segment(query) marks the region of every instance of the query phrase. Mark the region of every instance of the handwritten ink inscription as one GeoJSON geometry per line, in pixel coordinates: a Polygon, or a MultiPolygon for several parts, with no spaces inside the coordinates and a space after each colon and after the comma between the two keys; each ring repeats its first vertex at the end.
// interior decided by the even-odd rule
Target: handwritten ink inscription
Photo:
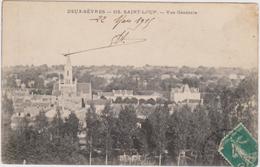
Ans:
{"type": "Polygon", "coordinates": [[[152,27],[153,24],[156,24],[157,16],[162,15],[183,15],[181,16],[190,15],[196,15],[199,13],[195,10],[137,10],[128,10],[112,9],[108,10],[100,9],[67,9],[66,12],[68,14],[78,15],[79,14],[86,14],[90,17],[88,20],[98,25],[108,27],[109,30],[113,32],[109,41],[105,45],[94,48],[87,49],[67,54],[64,56],[85,52],[102,49],[119,46],[123,45],[127,45],[144,42],[148,40],[143,32],[152,27]],[[143,36],[137,35],[138,34],[143,34],[143,36]]]}
{"type": "MultiPolygon", "coordinates": [[[[120,16],[113,19],[113,24],[114,24],[112,28],[113,30],[117,28],[117,27],[121,25],[125,25],[128,24],[128,25],[132,24],[135,26],[133,27],[128,27],[128,29],[136,30],[138,27],[142,27],[142,29],[144,29],[148,27],[155,19],[155,17],[143,17],[141,16],[136,19],[133,20],[127,17],[127,15],[120,15],[120,16]]],[[[101,15],[94,18],[89,19],[89,20],[94,21],[98,23],[105,23],[108,17],[106,16],[101,15]]]]}
{"type": "Polygon", "coordinates": [[[141,31],[149,27],[155,19],[155,17],[146,17],[140,16],[136,18],[133,19],[129,17],[126,15],[121,15],[111,19],[111,21],[107,16],[101,15],[94,18],[88,19],[97,23],[105,23],[110,21],[113,23],[112,30],[121,29],[123,30],[120,33],[113,35],[109,45],[111,46],[118,45],[125,45],[132,44],[140,42],[143,42],[147,40],[146,38],[133,38],[129,37],[132,36],[129,34],[132,34],[139,29],[141,31]]]}
{"type": "Polygon", "coordinates": [[[111,41],[110,46],[117,45],[127,45],[136,43],[143,42],[147,40],[146,38],[130,38],[128,37],[130,33],[130,32],[125,30],[121,33],[117,34],[114,36],[113,36],[111,41]]]}
{"type": "Polygon", "coordinates": [[[127,15],[122,15],[114,19],[114,24],[115,24],[113,28],[114,29],[121,24],[133,23],[136,25],[132,28],[128,28],[134,30],[136,30],[139,26],[141,27],[142,25],[142,29],[144,29],[148,27],[151,23],[154,19],[155,21],[155,17],[153,17],[143,18],[142,16],[138,18],[133,21],[131,19],[127,18],[127,15]]]}
{"type": "Polygon", "coordinates": [[[99,16],[96,18],[88,19],[90,20],[102,23],[104,23],[104,21],[105,21],[107,17],[105,16],[99,16]]]}
{"type": "Polygon", "coordinates": [[[155,20],[155,17],[146,17],[140,16],[136,18],[131,18],[126,15],[121,15],[118,17],[112,18],[104,15],[100,15],[92,18],[89,18],[89,21],[93,21],[94,23],[99,24],[106,26],[107,21],[108,22],[112,22],[112,26],[111,29],[114,33],[116,31],[117,33],[116,33],[112,35],[110,40],[106,45],[100,46],[93,48],[77,51],[69,53],[62,55],[66,56],[83,53],[83,52],[87,52],[97,50],[126,45],[134,44],[144,42],[148,40],[146,38],[138,37],[134,37],[135,32],[139,31],[143,31],[149,27],[151,26],[152,22],[156,21],[155,20]],[[120,32],[119,34],[118,31],[120,32]]]}

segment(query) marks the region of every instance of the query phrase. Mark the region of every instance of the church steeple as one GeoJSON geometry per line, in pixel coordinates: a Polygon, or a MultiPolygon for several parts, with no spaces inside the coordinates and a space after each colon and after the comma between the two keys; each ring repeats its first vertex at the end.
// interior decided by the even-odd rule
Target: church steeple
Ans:
{"type": "Polygon", "coordinates": [[[67,84],[73,84],[73,81],[72,68],[70,57],[71,56],[65,56],[67,57],[67,61],[65,66],[64,69],[64,83],[67,84]]]}

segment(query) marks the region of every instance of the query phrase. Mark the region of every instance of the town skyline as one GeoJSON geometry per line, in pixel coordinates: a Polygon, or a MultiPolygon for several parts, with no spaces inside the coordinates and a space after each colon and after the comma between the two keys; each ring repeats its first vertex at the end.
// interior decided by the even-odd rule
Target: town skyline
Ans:
{"type": "MultiPolygon", "coordinates": [[[[254,62],[257,64],[253,65],[244,66],[238,65],[234,65],[234,63],[233,63],[229,65],[228,64],[224,65],[220,63],[221,64],[212,64],[208,63],[200,64],[191,64],[191,62],[187,63],[173,63],[169,62],[161,63],[155,62],[149,63],[149,61],[141,62],[143,63],[137,62],[139,63],[135,62],[129,63],[130,64],[120,62],[116,63],[110,62],[100,62],[92,61],[94,56],[92,54],[92,58],[85,55],[75,55],[77,56],[72,56],[73,66],[131,66],[136,67],[153,66],[177,67],[187,66],[188,67],[196,68],[201,66],[205,67],[224,68],[234,68],[251,69],[258,68],[258,59],[254,62]],[[81,61],[85,59],[88,61],[81,61]]],[[[57,59],[55,56],[55,62],[33,61],[38,58],[35,57],[31,59],[31,62],[23,62],[23,61],[15,63],[14,62],[10,63],[6,63],[2,59],[2,63],[3,67],[12,67],[22,65],[26,66],[29,65],[33,65],[37,66],[46,65],[50,66],[55,65],[63,65],[64,58],[63,60],[59,58],[57,59]]],[[[6,58],[7,56],[3,57],[6,58]]],[[[64,56],[59,56],[62,57],[64,56]]]]}
{"type": "MultiPolygon", "coordinates": [[[[256,136],[257,121],[255,115],[257,111],[256,106],[257,73],[239,69],[215,69],[202,67],[195,69],[187,67],[166,69],[162,67],[138,69],[123,67],[115,67],[111,71],[111,67],[89,68],[80,67],[72,68],[72,63],[68,55],[65,65],[50,68],[45,66],[33,67],[20,67],[4,70],[3,85],[4,125],[5,130],[2,138],[7,138],[3,153],[4,163],[14,163],[43,164],[47,163],[60,164],[99,164],[120,165],[124,164],[151,165],[209,165],[221,165],[226,163],[217,153],[215,148],[219,141],[207,137],[212,135],[208,128],[218,128],[223,126],[214,124],[214,120],[229,122],[228,126],[235,126],[239,118],[256,136]],[[23,149],[23,142],[18,142],[10,139],[10,134],[15,135],[23,140],[26,133],[22,128],[25,123],[24,129],[31,129],[30,134],[35,133],[41,137],[24,141],[33,149],[26,149],[15,158],[11,158],[17,147],[12,146],[16,144],[23,149]],[[237,112],[237,102],[244,97],[245,92],[249,94],[248,102],[241,102],[241,106],[251,102],[250,111],[243,110],[247,119],[231,113],[237,112]],[[50,145],[55,144],[55,148],[51,153],[45,152],[43,148],[38,146],[34,148],[32,140],[47,147],[47,151],[51,149],[50,145]],[[53,155],[58,154],[60,159],[66,157],[66,160],[52,159],[45,156],[47,153],[53,155]],[[189,160],[185,157],[180,157],[183,152],[187,153],[194,152],[194,156],[189,160]],[[232,99],[232,112],[226,107],[231,105],[224,102],[228,99],[232,99]],[[64,152],[70,156],[67,156],[58,151],[65,146],[69,146],[64,152]],[[180,131],[182,135],[172,133],[172,129],[180,131]],[[38,155],[34,153],[34,149],[44,151],[38,155]],[[201,147],[197,147],[198,138],[201,147]],[[58,71],[63,70],[63,75],[58,71]],[[211,156],[217,159],[215,162],[211,156]],[[77,157],[82,159],[73,160],[77,157]],[[200,136],[204,136],[201,140],[200,136]]],[[[217,134],[222,138],[222,134],[217,134]]]]}
{"type": "MultiPolygon", "coordinates": [[[[132,64],[123,64],[125,65],[119,64],[75,64],[72,58],[72,66],[74,67],[78,67],[82,66],[85,67],[90,67],[94,66],[95,67],[110,66],[125,67],[129,67],[140,68],[148,66],[154,67],[158,67],[175,68],[187,67],[194,68],[204,67],[209,68],[238,68],[247,70],[251,70],[258,69],[258,66],[253,67],[249,67],[231,66],[218,66],[200,65],[196,65],[192,66],[184,64],[182,65],[176,65],[152,64],[144,64],[140,65],[132,64]]],[[[19,66],[40,66],[47,65],[48,67],[55,66],[62,66],[65,64],[61,62],[62,63],[53,64],[49,63],[35,64],[25,64],[19,63],[21,64],[6,65],[2,63],[2,67],[5,68],[11,68],[19,66]]]]}

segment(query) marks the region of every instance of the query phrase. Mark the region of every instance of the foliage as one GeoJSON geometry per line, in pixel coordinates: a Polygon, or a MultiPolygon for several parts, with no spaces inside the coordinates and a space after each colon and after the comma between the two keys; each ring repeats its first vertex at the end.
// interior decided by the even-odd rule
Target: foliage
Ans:
{"type": "Polygon", "coordinates": [[[169,115],[169,110],[166,104],[165,106],[160,106],[156,107],[155,112],[154,112],[150,115],[148,119],[149,119],[152,125],[152,141],[155,145],[155,151],[157,155],[160,154],[164,153],[166,148],[167,143],[166,138],[166,133],[168,121],[169,115]]]}
{"type": "Polygon", "coordinates": [[[118,147],[123,150],[121,151],[128,152],[133,148],[133,140],[132,138],[136,131],[137,117],[135,110],[133,106],[129,105],[130,106],[126,106],[122,107],[118,117],[117,124],[117,146],[115,147],[118,147]]]}
{"type": "MultiPolygon", "coordinates": [[[[173,108],[171,113],[166,101],[162,99],[152,100],[139,99],[139,104],[154,104],[152,105],[143,105],[143,107],[148,106],[153,109],[145,119],[140,119],[136,103],[138,99],[123,99],[119,97],[114,102],[122,104],[119,115],[114,114],[114,110],[113,105],[119,104],[106,104],[100,115],[97,112],[95,107],[92,103],[86,113],[86,150],[80,149],[77,135],[79,131],[79,120],[75,113],[71,113],[68,118],[64,120],[61,116],[61,112],[57,107],[57,114],[52,120],[48,120],[43,110],[35,119],[34,126],[30,126],[30,120],[26,117],[23,118],[18,129],[14,130],[10,128],[11,117],[14,112],[13,103],[5,94],[2,99],[2,119],[7,118],[2,123],[2,129],[5,135],[2,138],[2,158],[4,163],[20,164],[24,162],[31,164],[89,164],[89,158],[88,157],[91,152],[93,157],[102,159],[106,156],[110,163],[124,153],[128,155],[139,153],[137,154],[157,160],[160,153],[163,159],[168,157],[175,165],[180,152],[184,150],[191,150],[194,154],[189,161],[193,165],[227,165],[216,149],[219,145],[220,140],[241,121],[256,138],[257,134],[257,112],[258,107],[257,102],[257,74],[250,74],[235,86],[231,87],[229,82],[225,82],[226,77],[219,79],[219,84],[208,85],[203,89],[207,92],[203,96],[205,104],[193,108],[188,105],[176,104],[173,108]]],[[[195,72],[203,74],[205,70],[210,70],[213,74],[215,69],[208,69],[205,67],[201,67],[195,72]]],[[[189,72],[193,70],[183,67],[181,72],[185,71],[189,72]]],[[[155,86],[157,82],[156,78],[150,86],[155,86]]],[[[144,73],[145,79],[149,79],[150,75],[144,73]]],[[[162,164],[165,165],[167,161],[162,160],[162,164]]],[[[135,74],[142,73],[139,71],[135,71],[135,74]]],[[[127,69],[123,72],[127,73],[127,69]]]]}
{"type": "Polygon", "coordinates": [[[198,88],[199,87],[199,83],[200,83],[199,79],[198,79],[194,77],[192,78],[184,78],[182,81],[183,84],[187,84],[190,86],[188,87],[193,87],[198,88]]]}

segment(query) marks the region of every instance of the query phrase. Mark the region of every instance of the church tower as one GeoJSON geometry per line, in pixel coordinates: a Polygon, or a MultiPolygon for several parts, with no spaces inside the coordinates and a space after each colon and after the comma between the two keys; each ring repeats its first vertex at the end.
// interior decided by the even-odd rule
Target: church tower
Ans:
{"type": "Polygon", "coordinates": [[[77,90],[77,79],[73,80],[72,68],[71,61],[69,56],[66,56],[66,65],[65,63],[64,68],[63,81],[59,81],[59,88],[61,95],[65,97],[69,97],[76,96],[77,90]]]}
{"type": "Polygon", "coordinates": [[[64,69],[64,84],[68,84],[69,85],[73,83],[72,67],[71,63],[70,56],[65,56],[67,57],[67,61],[65,66],[64,69]]]}

